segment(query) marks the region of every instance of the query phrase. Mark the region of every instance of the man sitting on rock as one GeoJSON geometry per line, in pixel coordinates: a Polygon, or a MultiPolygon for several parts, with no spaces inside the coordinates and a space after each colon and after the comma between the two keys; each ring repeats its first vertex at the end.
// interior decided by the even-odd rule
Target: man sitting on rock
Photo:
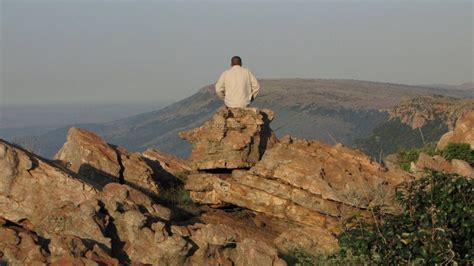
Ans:
{"type": "Polygon", "coordinates": [[[231,58],[231,68],[223,72],[220,77],[215,86],[216,93],[218,97],[224,100],[226,106],[232,108],[246,108],[254,100],[258,93],[260,88],[259,84],[255,76],[247,69],[242,67],[242,60],[238,55],[231,58]]]}

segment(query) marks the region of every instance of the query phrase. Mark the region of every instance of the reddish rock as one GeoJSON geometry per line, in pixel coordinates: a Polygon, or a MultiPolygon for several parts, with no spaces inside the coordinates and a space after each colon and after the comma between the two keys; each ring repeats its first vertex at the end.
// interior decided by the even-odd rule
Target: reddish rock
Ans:
{"type": "Polygon", "coordinates": [[[340,217],[364,210],[370,206],[381,205],[395,206],[393,199],[396,185],[411,178],[404,171],[388,170],[361,153],[339,145],[331,146],[315,141],[297,140],[285,137],[280,143],[266,152],[261,161],[248,171],[235,171],[231,174],[221,174],[203,173],[190,175],[186,183],[186,188],[191,191],[191,197],[196,201],[207,204],[218,204],[229,203],[282,218],[292,220],[310,225],[321,225],[330,221],[327,217],[340,217]]]}
{"type": "Polygon", "coordinates": [[[186,161],[176,156],[163,153],[156,149],[147,149],[142,155],[146,158],[150,160],[158,162],[163,169],[163,170],[180,179],[185,179],[191,170],[186,161]]]}
{"type": "Polygon", "coordinates": [[[451,161],[449,161],[438,155],[434,156],[430,156],[422,152],[416,162],[412,162],[410,170],[412,172],[419,178],[424,177],[428,172],[433,170],[441,172],[458,174],[465,177],[474,178],[474,171],[472,167],[468,163],[464,161],[455,159],[451,161]]]}
{"type": "Polygon", "coordinates": [[[155,172],[153,168],[141,154],[128,152],[125,148],[113,146],[107,143],[94,133],[83,129],[71,128],[68,133],[67,140],[61,149],[54,158],[61,161],[65,164],[73,171],[81,175],[94,180],[103,186],[111,182],[124,183],[143,191],[153,194],[159,194],[159,188],[158,181],[160,178],[160,174],[155,172]]]}
{"type": "Polygon", "coordinates": [[[443,149],[450,143],[466,143],[470,144],[472,150],[474,147],[474,111],[470,111],[465,114],[462,118],[457,121],[454,130],[451,131],[443,135],[438,142],[437,147],[439,149],[443,149]]]}
{"type": "Polygon", "coordinates": [[[48,217],[49,213],[60,208],[66,204],[78,204],[94,197],[98,192],[94,182],[86,178],[80,177],[71,172],[65,171],[52,163],[0,139],[0,216],[15,222],[25,219],[36,225],[44,219],[48,217]]]}
{"type": "Polygon", "coordinates": [[[48,254],[46,250],[41,246],[39,237],[35,233],[16,225],[7,225],[7,221],[0,216],[0,263],[6,263],[6,265],[39,265],[46,264],[48,254]]]}
{"type": "Polygon", "coordinates": [[[226,169],[249,168],[259,161],[265,150],[269,148],[277,142],[277,140],[269,125],[273,118],[273,112],[265,109],[249,108],[242,109],[238,108],[229,108],[223,107],[217,111],[215,115],[201,127],[180,133],[181,137],[189,141],[193,147],[191,156],[189,160],[192,168],[203,170],[206,169],[226,169]]]}

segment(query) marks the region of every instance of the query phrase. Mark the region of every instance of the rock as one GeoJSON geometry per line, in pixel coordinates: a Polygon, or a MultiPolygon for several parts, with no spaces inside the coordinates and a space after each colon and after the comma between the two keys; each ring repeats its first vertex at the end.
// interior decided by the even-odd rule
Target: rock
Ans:
{"type": "Polygon", "coordinates": [[[180,179],[184,180],[191,170],[186,161],[183,160],[176,156],[163,153],[156,149],[149,149],[142,153],[143,157],[147,158],[154,161],[158,162],[163,169],[167,172],[180,179]]]}
{"type": "Polygon", "coordinates": [[[23,264],[31,265],[46,264],[48,255],[46,250],[41,246],[39,237],[35,233],[21,227],[14,225],[7,225],[7,221],[0,217],[0,264],[6,263],[6,265],[25,265],[23,264]]]}
{"type": "Polygon", "coordinates": [[[409,175],[403,171],[387,170],[379,164],[372,161],[365,155],[360,152],[338,145],[332,146],[315,141],[300,140],[285,138],[266,152],[261,161],[248,171],[235,171],[231,174],[198,173],[189,176],[185,187],[191,191],[191,197],[196,201],[207,204],[216,204],[229,203],[264,213],[310,225],[319,225],[332,222],[326,216],[339,217],[366,209],[370,206],[381,205],[395,206],[393,199],[395,186],[409,179],[409,175]]]}
{"type": "Polygon", "coordinates": [[[457,121],[454,130],[451,131],[443,135],[440,139],[437,144],[437,149],[443,149],[450,143],[466,143],[470,144],[472,150],[474,147],[474,111],[468,112],[461,118],[457,121]]]}
{"type": "Polygon", "coordinates": [[[0,216],[15,222],[25,219],[34,224],[40,223],[43,219],[47,218],[49,213],[60,208],[66,204],[78,204],[94,197],[99,192],[96,188],[97,184],[91,180],[75,175],[74,173],[65,171],[59,167],[40,157],[26,151],[5,141],[0,140],[0,216]]]}
{"type": "Polygon", "coordinates": [[[113,221],[113,226],[108,228],[112,239],[112,254],[122,261],[137,262],[145,264],[162,265],[179,265],[184,262],[188,253],[191,248],[191,243],[179,235],[170,235],[164,228],[166,221],[169,219],[170,212],[163,212],[163,208],[153,203],[151,199],[144,194],[128,186],[112,183],[105,186],[98,198],[104,203],[104,207],[113,221]]]}
{"type": "Polygon", "coordinates": [[[118,260],[111,257],[97,245],[90,246],[90,240],[86,240],[70,235],[62,233],[61,235],[52,235],[50,239],[46,240],[35,232],[25,228],[20,225],[4,219],[0,217],[0,236],[3,236],[0,240],[0,263],[4,261],[8,265],[43,265],[47,264],[58,265],[95,265],[99,262],[102,265],[119,265],[118,260]]]}
{"type": "Polygon", "coordinates": [[[453,172],[465,177],[474,178],[474,169],[466,161],[454,159],[451,162],[453,170],[453,172]]]}
{"type": "Polygon", "coordinates": [[[81,175],[94,180],[103,186],[111,182],[124,183],[151,195],[155,195],[159,194],[159,188],[158,181],[160,177],[159,173],[155,173],[152,165],[141,154],[128,152],[125,148],[115,146],[108,144],[97,135],[84,129],[70,128],[68,133],[67,140],[59,152],[55,155],[54,159],[59,160],[66,164],[71,170],[81,175]]]}
{"type": "Polygon", "coordinates": [[[238,231],[226,225],[197,225],[192,228],[193,232],[191,238],[199,248],[187,261],[188,265],[266,265],[286,265],[286,263],[278,257],[277,250],[263,242],[257,241],[247,238],[242,238],[238,231]]]}
{"type": "Polygon", "coordinates": [[[411,179],[409,174],[401,170],[388,170],[362,153],[345,147],[339,144],[332,146],[319,142],[286,137],[266,151],[261,160],[248,170],[234,170],[230,173],[202,172],[190,174],[186,181],[185,188],[190,190],[190,196],[194,201],[212,206],[235,205],[282,219],[290,223],[294,222],[300,225],[285,231],[275,243],[283,250],[299,247],[305,249],[328,253],[337,249],[337,241],[335,236],[339,231],[337,224],[339,219],[358,214],[366,217],[371,216],[367,209],[372,206],[384,206],[383,211],[395,213],[399,207],[394,200],[396,186],[411,179]]]}
{"type": "Polygon", "coordinates": [[[468,112],[474,110],[474,99],[463,99],[434,95],[432,96],[420,96],[410,99],[404,101],[392,108],[387,110],[389,115],[389,120],[398,119],[404,124],[408,125],[413,129],[421,128],[431,121],[440,120],[444,124],[446,124],[449,129],[452,130],[456,121],[468,112]]]}
{"type": "Polygon", "coordinates": [[[458,174],[465,177],[474,178],[474,171],[472,167],[466,162],[462,160],[453,159],[451,162],[438,155],[430,156],[424,153],[421,153],[417,161],[411,164],[410,171],[414,173],[418,178],[425,176],[429,171],[433,170],[441,172],[458,174]]]}
{"type": "MultiPolygon", "coordinates": [[[[253,242],[241,238],[237,231],[225,226],[196,224],[192,225],[175,225],[171,219],[171,210],[154,202],[147,194],[128,185],[111,182],[105,185],[94,182],[88,174],[79,175],[59,165],[41,158],[9,143],[0,141],[0,188],[0,216],[8,219],[0,218],[0,263],[16,264],[88,265],[137,265],[141,264],[162,265],[241,265],[239,261],[270,262],[276,265],[282,265],[274,247],[257,245],[253,242]],[[257,249],[250,258],[243,258],[252,249],[257,249]]],[[[132,172],[142,173],[140,166],[127,165],[126,160],[130,162],[141,162],[149,159],[116,148],[122,159],[125,174],[127,168],[132,172]]],[[[98,166],[109,164],[101,162],[98,166]]],[[[98,157],[96,162],[102,161],[98,157]]]]}
{"type": "Polygon", "coordinates": [[[314,227],[308,227],[304,226],[306,227],[292,228],[287,230],[282,233],[276,238],[274,242],[276,247],[283,253],[290,254],[297,250],[304,250],[312,254],[317,254],[326,255],[331,254],[339,250],[338,240],[329,232],[320,228],[314,227]]]}
{"type": "Polygon", "coordinates": [[[242,109],[238,108],[229,108],[223,107],[217,111],[215,115],[201,127],[179,133],[182,138],[188,140],[193,146],[192,153],[189,159],[192,168],[201,170],[208,169],[226,169],[249,168],[259,161],[265,150],[276,144],[277,140],[269,125],[273,118],[273,112],[265,109],[249,108],[242,109]]]}
{"type": "Polygon", "coordinates": [[[231,251],[230,257],[236,266],[257,265],[287,266],[286,262],[278,257],[277,250],[264,243],[260,242],[250,239],[246,238],[241,242],[237,243],[236,249],[231,251]]]}
{"type": "Polygon", "coordinates": [[[432,156],[430,156],[424,153],[420,153],[420,154],[417,161],[416,162],[411,164],[410,171],[417,174],[423,174],[430,170],[440,171],[450,173],[452,172],[452,166],[449,161],[438,155],[432,156]]]}

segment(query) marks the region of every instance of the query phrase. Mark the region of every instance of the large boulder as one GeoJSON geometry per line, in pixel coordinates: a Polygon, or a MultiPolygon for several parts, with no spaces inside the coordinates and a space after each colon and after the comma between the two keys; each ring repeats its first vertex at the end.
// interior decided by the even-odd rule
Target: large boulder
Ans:
{"type": "Polygon", "coordinates": [[[474,171],[473,167],[466,162],[462,160],[452,159],[454,160],[449,161],[439,155],[431,156],[421,152],[416,162],[412,162],[410,167],[410,171],[419,178],[426,176],[428,172],[433,170],[436,171],[456,174],[470,178],[474,178],[474,171]]]}
{"type": "Polygon", "coordinates": [[[98,193],[97,186],[92,180],[81,177],[72,172],[62,169],[54,164],[19,147],[2,140],[0,140],[0,216],[15,222],[26,219],[33,223],[38,223],[47,217],[50,212],[56,210],[64,205],[69,203],[78,204],[84,201],[92,198],[98,193]]]}
{"type": "Polygon", "coordinates": [[[265,213],[311,225],[327,221],[327,217],[339,217],[374,206],[396,207],[393,201],[394,197],[395,186],[409,179],[409,175],[402,171],[388,170],[360,152],[338,145],[332,146],[316,141],[300,140],[286,137],[273,148],[267,151],[260,162],[248,171],[236,170],[232,174],[198,173],[190,175],[185,187],[191,191],[191,197],[198,202],[217,205],[225,203],[229,203],[265,213]]]}
{"type": "Polygon", "coordinates": [[[270,111],[252,108],[242,109],[222,108],[208,121],[202,127],[182,133],[182,137],[190,141],[193,147],[190,163],[192,170],[185,181],[185,188],[190,191],[191,198],[196,202],[214,207],[237,206],[284,221],[285,225],[277,230],[280,234],[272,242],[280,251],[288,253],[296,249],[304,249],[319,253],[329,253],[337,250],[338,246],[335,236],[339,231],[338,222],[346,217],[357,214],[370,218],[370,207],[381,206],[384,211],[394,213],[400,210],[394,199],[396,186],[413,178],[409,174],[399,169],[389,170],[362,153],[339,144],[332,146],[313,140],[296,139],[288,136],[278,142],[269,126],[272,116],[270,111]]]}
{"type": "Polygon", "coordinates": [[[462,118],[457,121],[454,130],[448,132],[441,137],[437,144],[437,149],[443,149],[450,143],[466,143],[470,144],[472,150],[474,147],[474,111],[470,111],[465,114],[462,118]]]}
{"type": "Polygon", "coordinates": [[[161,172],[155,170],[159,164],[154,164],[145,158],[139,153],[128,152],[125,148],[112,145],[107,143],[96,134],[86,130],[73,127],[69,129],[67,141],[53,158],[60,161],[73,171],[81,175],[92,179],[103,186],[111,182],[123,183],[150,194],[159,194],[159,182],[161,172]]]}
{"type": "Polygon", "coordinates": [[[215,115],[201,127],[180,133],[181,137],[189,141],[193,147],[191,157],[189,158],[192,168],[201,170],[212,169],[228,169],[249,168],[259,161],[265,150],[269,148],[277,142],[277,140],[269,125],[273,118],[273,112],[267,109],[247,108],[243,109],[239,108],[229,108],[223,107],[217,111],[215,115]]]}
{"type": "Polygon", "coordinates": [[[301,224],[297,229],[285,231],[276,242],[283,250],[298,246],[327,253],[337,249],[337,241],[334,236],[339,230],[337,224],[340,219],[355,214],[370,216],[369,207],[382,206],[386,212],[397,212],[399,207],[394,200],[396,185],[411,179],[408,173],[400,170],[389,170],[362,153],[339,144],[333,146],[314,141],[285,137],[272,148],[267,150],[260,161],[249,170],[233,170],[232,173],[199,172],[189,175],[185,185],[194,201],[212,206],[235,205],[282,219],[286,221],[301,224]]]}

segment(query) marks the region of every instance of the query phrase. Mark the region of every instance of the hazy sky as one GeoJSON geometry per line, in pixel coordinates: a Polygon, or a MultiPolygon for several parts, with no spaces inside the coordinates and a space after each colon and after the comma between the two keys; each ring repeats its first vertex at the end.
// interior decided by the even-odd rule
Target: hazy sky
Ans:
{"type": "Polygon", "coordinates": [[[283,2],[269,1],[256,3],[252,1],[230,3],[189,1],[171,2],[145,1],[95,1],[75,0],[53,1],[1,1],[1,73],[0,104],[32,104],[86,102],[170,102],[190,95],[204,85],[213,83],[228,65],[231,55],[242,55],[244,62],[259,78],[299,77],[304,78],[344,78],[412,84],[449,83],[456,84],[473,80],[473,2],[434,1],[391,1],[283,2]]]}

